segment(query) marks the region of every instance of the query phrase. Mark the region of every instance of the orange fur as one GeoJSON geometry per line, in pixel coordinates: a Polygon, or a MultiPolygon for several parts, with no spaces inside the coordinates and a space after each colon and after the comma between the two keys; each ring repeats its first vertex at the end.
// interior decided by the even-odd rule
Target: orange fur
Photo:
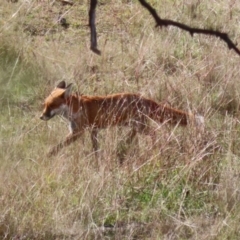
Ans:
{"type": "Polygon", "coordinates": [[[70,144],[82,135],[83,131],[87,128],[91,128],[91,137],[94,151],[97,152],[98,148],[97,135],[97,130],[112,126],[130,126],[131,128],[127,142],[130,143],[138,132],[142,132],[149,133],[149,128],[147,123],[149,118],[161,123],[165,121],[174,124],[187,125],[190,117],[192,119],[192,115],[182,111],[171,108],[144,97],[137,94],[125,93],[121,93],[105,96],[80,96],[71,94],[71,86],[66,86],[64,81],[59,84],[45,100],[45,106],[42,114],[40,118],[43,120],[48,120],[56,115],[63,115],[70,123],[70,132],[65,141],[57,145],[51,150],[50,155],[56,154],[61,148],[70,144]]]}

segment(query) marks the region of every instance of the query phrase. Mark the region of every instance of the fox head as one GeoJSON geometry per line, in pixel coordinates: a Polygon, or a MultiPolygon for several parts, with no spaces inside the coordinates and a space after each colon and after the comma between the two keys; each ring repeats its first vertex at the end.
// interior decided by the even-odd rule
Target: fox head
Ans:
{"type": "Polygon", "coordinates": [[[64,115],[66,112],[68,108],[67,103],[67,99],[69,98],[71,91],[71,85],[73,84],[69,84],[67,87],[65,81],[61,81],[56,87],[45,100],[44,105],[44,109],[40,118],[41,119],[46,121],[50,119],[56,115],[64,115]]]}

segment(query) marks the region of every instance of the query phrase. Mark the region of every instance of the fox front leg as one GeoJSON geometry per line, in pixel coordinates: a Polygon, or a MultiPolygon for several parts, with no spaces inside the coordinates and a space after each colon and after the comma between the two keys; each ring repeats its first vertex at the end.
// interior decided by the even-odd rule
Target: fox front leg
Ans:
{"type": "Polygon", "coordinates": [[[82,132],[77,132],[79,133],[71,133],[67,136],[66,140],[60,143],[54,147],[49,151],[48,156],[53,156],[57,154],[62,148],[67,146],[76,141],[82,134],[82,132]]]}
{"type": "Polygon", "coordinates": [[[97,137],[98,130],[96,129],[92,129],[91,134],[91,138],[93,150],[95,154],[95,157],[98,158],[98,153],[99,145],[97,137]]]}

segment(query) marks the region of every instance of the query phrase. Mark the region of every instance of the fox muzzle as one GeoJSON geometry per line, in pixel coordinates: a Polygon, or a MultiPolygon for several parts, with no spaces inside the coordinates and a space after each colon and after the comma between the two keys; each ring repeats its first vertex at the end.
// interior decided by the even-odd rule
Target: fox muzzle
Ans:
{"type": "Polygon", "coordinates": [[[53,117],[54,117],[55,114],[50,115],[52,114],[42,114],[40,117],[41,120],[47,121],[53,117]]]}

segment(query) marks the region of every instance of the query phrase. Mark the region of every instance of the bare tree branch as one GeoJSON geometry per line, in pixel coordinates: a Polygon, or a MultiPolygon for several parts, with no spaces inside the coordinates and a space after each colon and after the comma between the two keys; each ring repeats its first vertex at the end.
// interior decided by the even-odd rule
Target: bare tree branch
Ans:
{"type": "Polygon", "coordinates": [[[177,27],[181,29],[189,32],[192,37],[194,33],[199,34],[212,35],[218,37],[222,40],[226,42],[230,50],[232,49],[239,55],[240,55],[240,51],[232,41],[229,37],[227,33],[223,33],[219,31],[216,31],[208,29],[193,28],[187,25],[174,21],[166,19],[161,19],[156,12],[156,10],[149,4],[144,0],[139,0],[139,1],[142,5],[144,7],[148,10],[155,20],[156,22],[156,26],[165,27],[169,26],[173,26],[177,27]]]}
{"type": "MultiPolygon", "coordinates": [[[[161,19],[154,8],[144,0],[139,0],[142,6],[146,8],[150,13],[155,20],[156,22],[156,26],[165,27],[170,26],[174,26],[190,33],[191,37],[195,34],[200,34],[211,35],[217,37],[218,37],[225,42],[230,50],[232,49],[239,55],[240,55],[240,51],[237,47],[232,41],[229,37],[227,33],[225,33],[218,31],[208,29],[194,28],[193,28],[189,26],[172,20],[166,19],[161,19]]],[[[90,2],[89,19],[89,24],[91,32],[91,45],[90,49],[95,53],[99,55],[101,55],[101,51],[97,49],[97,35],[95,23],[95,12],[97,4],[97,0],[91,0],[90,2]]]]}
{"type": "Polygon", "coordinates": [[[97,0],[91,0],[90,4],[89,17],[89,23],[91,34],[91,38],[90,40],[91,44],[90,49],[95,53],[99,55],[101,55],[101,51],[97,49],[97,35],[95,23],[95,17],[96,19],[95,12],[97,4],[97,0]]]}

